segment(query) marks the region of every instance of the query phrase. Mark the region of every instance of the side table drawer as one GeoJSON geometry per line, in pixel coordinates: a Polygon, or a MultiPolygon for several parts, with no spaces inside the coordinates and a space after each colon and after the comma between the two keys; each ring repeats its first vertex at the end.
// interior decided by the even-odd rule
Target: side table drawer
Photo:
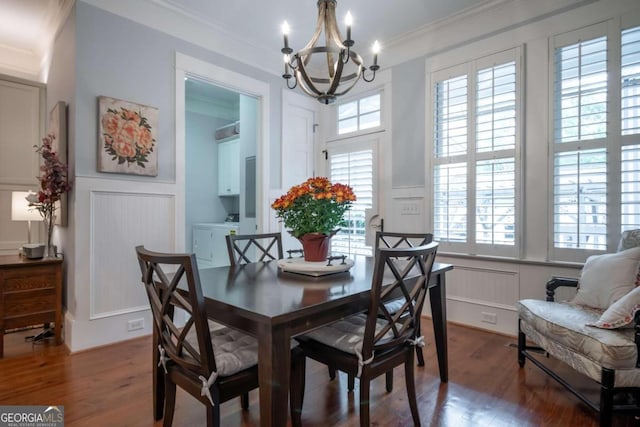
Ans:
{"type": "Polygon", "coordinates": [[[4,294],[4,305],[3,316],[5,319],[31,314],[47,312],[55,313],[56,301],[56,293],[54,288],[47,289],[33,290],[26,292],[8,292],[4,294]]]}
{"type": "Polygon", "coordinates": [[[50,267],[36,267],[28,270],[28,275],[26,270],[22,269],[10,269],[4,272],[3,283],[4,293],[7,293],[15,291],[23,291],[48,288],[54,288],[56,283],[56,271],[50,267]]]}

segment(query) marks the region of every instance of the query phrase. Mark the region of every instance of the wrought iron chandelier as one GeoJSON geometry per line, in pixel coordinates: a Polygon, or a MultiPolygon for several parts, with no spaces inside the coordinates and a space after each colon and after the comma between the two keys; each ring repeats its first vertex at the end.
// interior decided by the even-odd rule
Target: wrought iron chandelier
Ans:
{"type": "Polygon", "coordinates": [[[368,79],[365,74],[366,68],[360,55],[351,49],[355,43],[351,38],[352,17],[349,11],[345,17],[346,31],[346,38],[343,42],[337,23],[335,12],[337,0],[318,0],[318,15],[315,32],[305,47],[294,54],[288,43],[289,26],[285,20],[282,26],[282,30],[284,37],[284,47],[280,50],[284,55],[284,72],[282,76],[286,81],[288,89],[293,89],[299,85],[302,90],[322,103],[327,104],[334,102],[338,96],[344,95],[356,84],[360,77],[367,82],[372,82],[379,67],[377,60],[380,47],[377,41],[373,44],[373,64],[368,68],[372,73],[368,79]],[[317,45],[323,31],[325,36],[326,46],[317,45]]]}

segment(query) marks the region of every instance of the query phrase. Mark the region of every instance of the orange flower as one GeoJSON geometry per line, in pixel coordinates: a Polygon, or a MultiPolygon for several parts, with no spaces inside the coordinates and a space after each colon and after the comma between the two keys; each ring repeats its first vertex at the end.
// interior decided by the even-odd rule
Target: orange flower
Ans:
{"type": "Polygon", "coordinates": [[[312,232],[328,234],[335,232],[336,228],[343,224],[343,215],[351,206],[351,202],[356,200],[353,190],[348,185],[340,184],[332,184],[327,177],[313,177],[300,184],[291,187],[288,192],[275,200],[271,206],[276,211],[276,215],[292,233],[296,237],[312,232]]]}

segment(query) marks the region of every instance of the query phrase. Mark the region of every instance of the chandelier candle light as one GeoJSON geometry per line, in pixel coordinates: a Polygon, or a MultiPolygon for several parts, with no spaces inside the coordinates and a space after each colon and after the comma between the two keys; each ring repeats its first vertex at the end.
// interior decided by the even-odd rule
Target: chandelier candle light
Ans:
{"type": "Polygon", "coordinates": [[[284,73],[282,77],[286,80],[288,89],[293,89],[299,85],[302,90],[322,103],[329,104],[335,101],[337,97],[345,94],[356,84],[360,77],[367,82],[372,82],[379,67],[377,63],[380,46],[377,40],[373,45],[373,64],[368,69],[373,72],[370,78],[366,78],[362,57],[352,49],[355,42],[351,39],[352,17],[348,11],[345,18],[346,32],[346,38],[343,42],[337,23],[335,12],[337,0],[318,0],[318,17],[315,31],[311,39],[304,48],[295,53],[289,45],[289,24],[285,21],[282,26],[282,30],[284,38],[284,46],[281,50],[284,56],[284,73]],[[316,46],[324,30],[326,46],[316,46]],[[326,60],[326,75],[314,74],[318,69],[322,69],[326,60]],[[320,62],[312,63],[312,58],[320,57],[320,62]],[[350,73],[345,70],[346,65],[355,70],[350,73]]]}

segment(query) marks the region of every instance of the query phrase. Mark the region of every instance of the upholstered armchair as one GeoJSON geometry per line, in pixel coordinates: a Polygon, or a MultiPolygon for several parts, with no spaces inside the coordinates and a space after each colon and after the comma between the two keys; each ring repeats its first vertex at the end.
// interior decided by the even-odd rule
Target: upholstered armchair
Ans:
{"type": "Polygon", "coordinates": [[[548,282],[546,288],[546,301],[527,299],[518,302],[518,364],[523,367],[527,358],[591,408],[599,412],[600,426],[611,426],[614,413],[640,413],[640,318],[640,230],[624,232],[617,253],[588,257],[579,279],[554,277],[548,282]],[[541,350],[566,364],[600,384],[600,402],[594,402],[570,384],[545,364],[544,357],[535,357],[531,350],[541,350]],[[570,302],[555,301],[555,289],[567,286],[576,288],[576,295],[570,302]]]}

